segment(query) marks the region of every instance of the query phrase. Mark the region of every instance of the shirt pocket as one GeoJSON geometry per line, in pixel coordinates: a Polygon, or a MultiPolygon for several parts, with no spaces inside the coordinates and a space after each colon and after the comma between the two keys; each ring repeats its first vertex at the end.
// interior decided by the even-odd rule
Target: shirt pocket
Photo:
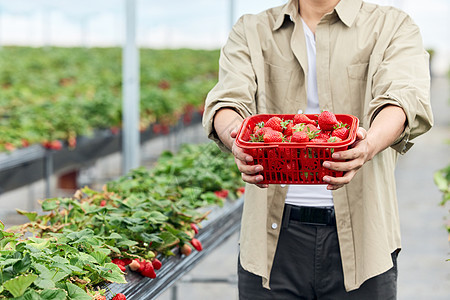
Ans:
{"type": "Polygon", "coordinates": [[[279,66],[272,64],[268,63],[264,63],[265,99],[266,106],[267,112],[278,114],[285,113],[287,100],[286,99],[290,88],[290,83],[292,78],[293,68],[292,66],[279,66]]]}
{"type": "Polygon", "coordinates": [[[352,106],[352,111],[354,111],[356,115],[362,116],[363,114],[365,99],[367,85],[368,63],[364,63],[360,64],[355,64],[347,66],[348,84],[348,93],[350,97],[350,102],[352,106]]]}
{"type": "Polygon", "coordinates": [[[275,65],[269,63],[265,63],[265,81],[268,82],[275,82],[273,83],[282,82],[287,82],[289,81],[291,77],[292,69],[288,67],[283,67],[275,65]]]}

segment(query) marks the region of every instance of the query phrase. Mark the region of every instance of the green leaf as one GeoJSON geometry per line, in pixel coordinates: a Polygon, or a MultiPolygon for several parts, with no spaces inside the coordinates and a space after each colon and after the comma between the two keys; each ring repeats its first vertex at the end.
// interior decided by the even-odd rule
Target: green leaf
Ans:
{"type": "Polygon", "coordinates": [[[100,274],[101,277],[108,281],[119,283],[127,283],[124,276],[122,272],[116,264],[112,263],[106,263],[100,274]]]}
{"type": "Polygon", "coordinates": [[[69,299],[78,300],[92,300],[92,296],[91,298],[84,290],[77,286],[73,284],[68,282],[67,284],[66,282],[66,287],[69,299]]]}
{"type": "Polygon", "coordinates": [[[36,286],[42,289],[46,289],[55,288],[55,282],[49,279],[44,279],[40,277],[39,278],[38,277],[34,283],[36,286]]]}
{"type": "Polygon", "coordinates": [[[42,300],[64,300],[67,298],[68,294],[65,290],[59,289],[44,289],[40,294],[42,300]]]}
{"type": "Polygon", "coordinates": [[[7,290],[15,297],[17,297],[22,296],[25,291],[38,277],[36,274],[27,274],[25,275],[21,275],[9,280],[5,282],[4,281],[3,287],[7,290]]]}
{"type": "Polygon", "coordinates": [[[446,179],[442,171],[438,171],[434,173],[434,181],[439,190],[443,192],[447,191],[449,188],[449,183],[446,179]]]}
{"type": "Polygon", "coordinates": [[[95,260],[98,264],[102,265],[105,261],[107,257],[108,256],[104,253],[97,251],[95,252],[94,252],[90,254],[95,260]]]}
{"type": "Polygon", "coordinates": [[[59,207],[59,203],[58,198],[49,198],[44,200],[41,205],[43,211],[49,211],[57,209],[59,207]]]}
{"type": "Polygon", "coordinates": [[[151,234],[147,233],[143,232],[145,233],[141,233],[141,236],[144,242],[150,243],[151,242],[160,243],[160,244],[164,242],[162,238],[161,238],[156,234],[151,234]]]}
{"type": "Polygon", "coordinates": [[[37,263],[35,263],[34,265],[33,263],[33,267],[39,274],[39,278],[43,279],[44,280],[51,280],[55,283],[62,280],[66,277],[72,273],[70,272],[66,272],[59,270],[49,269],[45,266],[41,264],[37,263]]]}
{"type": "Polygon", "coordinates": [[[37,218],[38,214],[37,212],[28,212],[20,209],[16,209],[16,210],[18,214],[26,216],[31,222],[37,221],[36,220],[36,216],[37,218]]]}
{"type": "Polygon", "coordinates": [[[18,274],[27,272],[31,266],[31,261],[30,254],[28,253],[26,253],[24,257],[20,260],[15,263],[14,262],[13,268],[14,272],[15,272],[18,274]]]}

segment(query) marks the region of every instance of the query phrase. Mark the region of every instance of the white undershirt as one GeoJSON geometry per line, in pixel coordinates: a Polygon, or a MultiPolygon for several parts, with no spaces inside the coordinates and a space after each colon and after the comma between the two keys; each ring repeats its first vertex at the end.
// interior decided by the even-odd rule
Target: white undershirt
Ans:
{"type": "MultiPolygon", "coordinates": [[[[303,206],[333,206],[332,192],[326,189],[326,185],[288,185],[288,191],[285,202],[288,204],[303,206]]],[[[316,72],[316,52],[315,39],[314,35],[310,29],[302,19],[304,32],[305,34],[309,70],[307,76],[307,107],[304,113],[311,114],[315,114],[320,113],[316,72]]]]}

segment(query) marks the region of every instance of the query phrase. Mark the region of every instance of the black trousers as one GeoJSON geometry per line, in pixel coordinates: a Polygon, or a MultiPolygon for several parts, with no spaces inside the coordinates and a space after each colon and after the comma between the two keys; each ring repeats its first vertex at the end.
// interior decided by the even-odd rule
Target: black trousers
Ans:
{"type": "Polygon", "coordinates": [[[273,299],[280,300],[300,299],[311,300],[315,299],[322,300],[328,299],[333,300],[347,299],[368,300],[374,299],[383,300],[396,299],[397,287],[397,252],[392,254],[394,267],[382,274],[368,280],[357,290],[346,292],[344,286],[342,267],[336,228],[335,226],[315,225],[305,224],[292,220],[288,221],[282,220],[289,223],[283,225],[281,231],[271,274],[270,283],[271,290],[263,288],[261,277],[244,270],[238,260],[238,278],[239,300],[273,299]]]}

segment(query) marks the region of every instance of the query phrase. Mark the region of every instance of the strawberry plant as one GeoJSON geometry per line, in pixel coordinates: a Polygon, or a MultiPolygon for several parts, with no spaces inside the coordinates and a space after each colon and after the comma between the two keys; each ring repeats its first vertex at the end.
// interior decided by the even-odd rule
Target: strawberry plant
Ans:
{"type": "MultiPolygon", "coordinates": [[[[12,151],[25,145],[61,140],[74,146],[73,141],[76,136],[92,134],[95,129],[121,128],[122,109],[121,48],[49,48],[3,47],[0,56],[2,67],[0,74],[0,151],[12,151]]],[[[206,95],[216,82],[218,70],[217,62],[219,53],[216,49],[212,51],[187,49],[169,50],[140,49],[141,60],[140,121],[141,129],[145,129],[156,122],[168,125],[174,124],[185,111],[187,106],[201,109],[206,95]]]]}
{"type": "Polygon", "coordinates": [[[207,215],[202,208],[222,204],[224,200],[216,195],[217,191],[227,191],[228,198],[236,198],[238,193],[242,193],[242,181],[232,156],[221,152],[215,144],[186,145],[176,154],[168,152],[163,154],[154,168],[149,170],[142,168],[132,170],[129,174],[109,183],[99,192],[86,187],[78,191],[71,197],[48,198],[40,202],[43,213],[17,211],[28,218],[30,222],[6,230],[0,222],[0,298],[35,299],[89,299],[103,297],[99,286],[107,282],[126,283],[124,273],[127,269],[137,271],[148,278],[155,278],[162,265],[158,257],[174,255],[173,250],[179,247],[180,254],[189,255],[193,247],[197,252],[202,250],[201,242],[193,236],[198,233],[198,225],[207,215]]]}

